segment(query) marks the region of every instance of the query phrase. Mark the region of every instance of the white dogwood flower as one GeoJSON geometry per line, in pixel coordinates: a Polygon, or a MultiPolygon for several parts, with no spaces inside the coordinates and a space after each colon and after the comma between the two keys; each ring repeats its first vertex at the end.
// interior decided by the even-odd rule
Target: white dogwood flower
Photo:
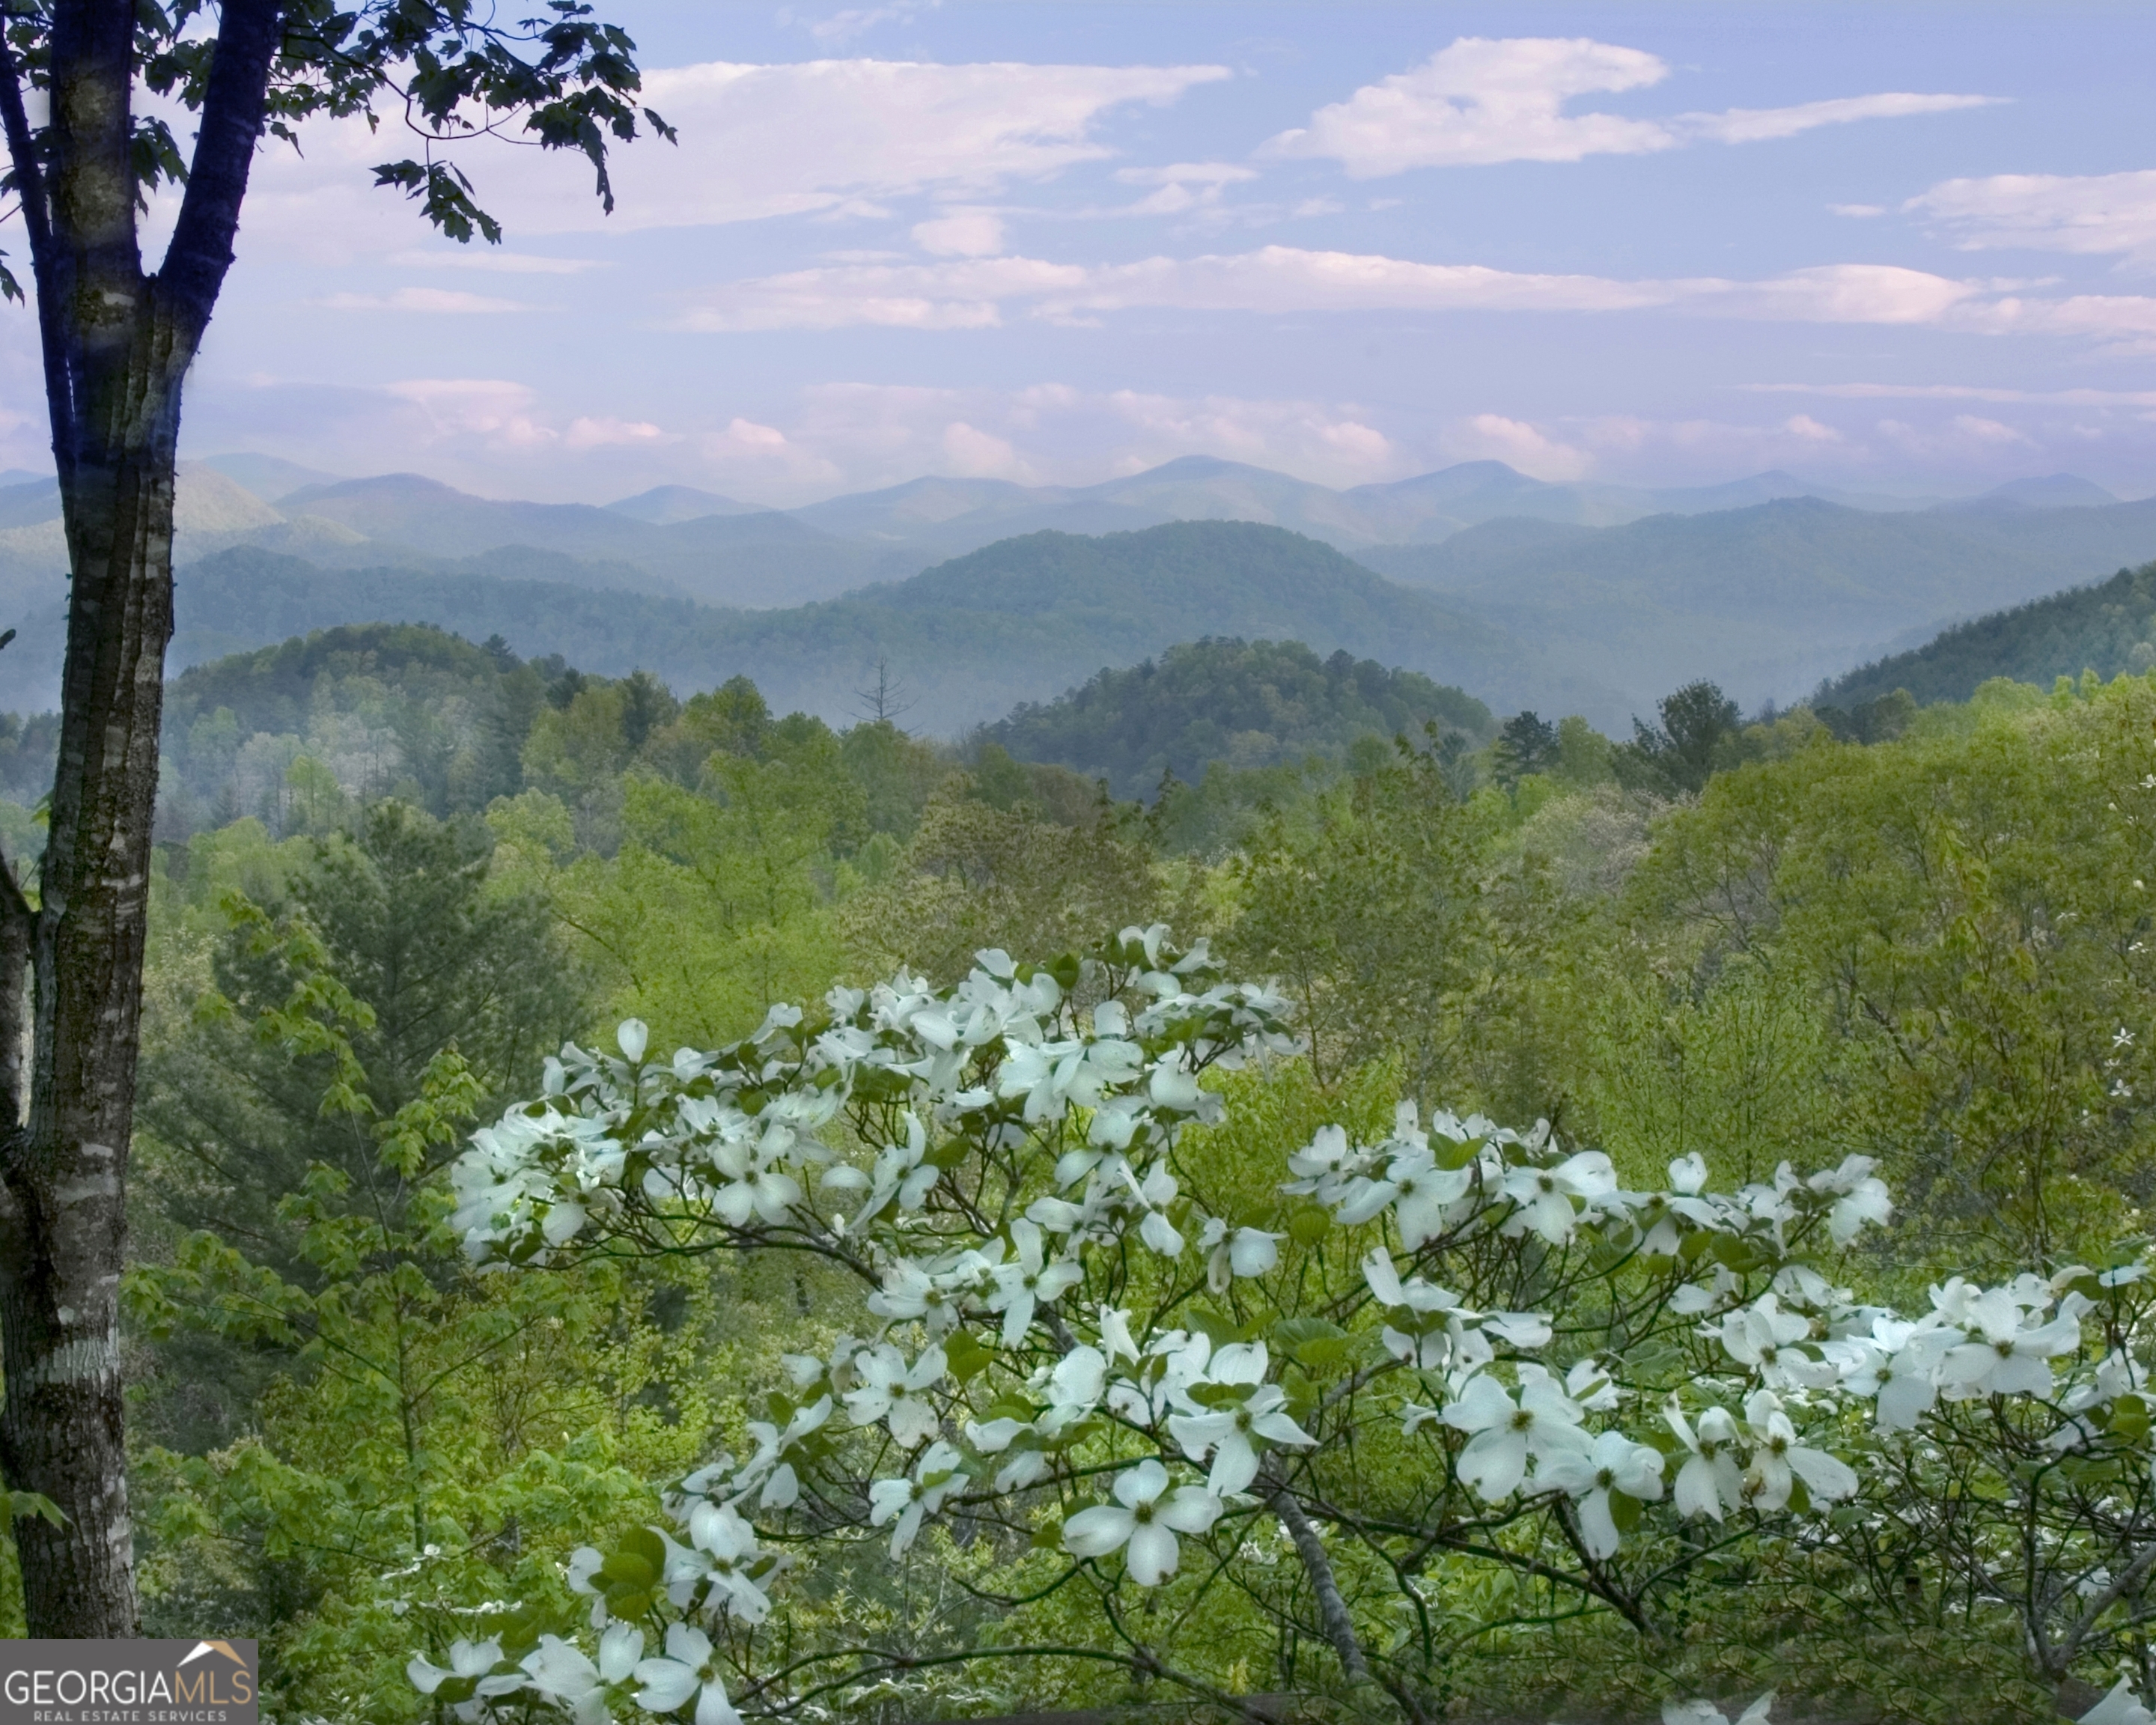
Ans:
{"type": "Polygon", "coordinates": [[[1622,1543],[1610,1502],[1613,1491],[1640,1502],[1660,1500],[1663,1492],[1663,1460],[1659,1451],[1613,1430],[1599,1434],[1588,1454],[1559,1453],[1537,1466],[1533,1484],[1537,1487],[1560,1490],[1576,1501],[1581,1535],[1590,1553],[1599,1561],[1614,1555],[1622,1543]]]}
{"type": "Polygon", "coordinates": [[[1720,1522],[1727,1512],[1742,1507],[1743,1492],[1743,1476],[1737,1461],[1741,1436],[1735,1419],[1724,1409],[1709,1406],[1701,1415],[1697,1430],[1687,1421],[1674,1394],[1665,1409],[1666,1420],[1688,1454],[1679,1471],[1674,1486],[1674,1503],[1679,1513],[1687,1518],[1704,1514],[1720,1522]]]}
{"type": "Polygon", "coordinates": [[[1769,1725],[1770,1712],[1775,1692],[1769,1691],[1758,1697],[1733,1721],[1714,1703],[1705,1700],[1666,1702],[1662,1714],[1664,1725],[1769,1725]]]}
{"type": "Polygon", "coordinates": [[[1212,1457],[1207,1489],[1219,1497],[1245,1491],[1257,1475],[1258,1455],[1253,1440],[1296,1447],[1311,1446],[1317,1442],[1284,1411],[1286,1396],[1279,1385],[1260,1384],[1239,1404],[1200,1414],[1172,1415],[1168,1422],[1171,1433],[1187,1455],[1198,1461],[1212,1457]]]}
{"type": "Polygon", "coordinates": [[[898,1349],[884,1343],[856,1355],[854,1367],[862,1383],[845,1394],[848,1410],[857,1426],[886,1421],[894,1441],[908,1449],[927,1440],[937,1430],[937,1414],[925,1392],[942,1380],[948,1368],[943,1348],[932,1345],[909,1369],[898,1349]]]}
{"type": "Polygon", "coordinates": [[[1131,1579],[1141,1587],[1153,1587],[1176,1572],[1180,1560],[1177,1534],[1204,1533],[1221,1514],[1223,1505],[1212,1492],[1192,1486],[1169,1490],[1169,1474],[1159,1460],[1149,1458],[1117,1476],[1111,1489],[1117,1503],[1096,1506],[1077,1512],[1065,1522],[1062,1533],[1065,1548],[1081,1558],[1098,1558],[1127,1547],[1126,1563],[1131,1579]]]}
{"type": "Polygon", "coordinates": [[[671,1713],[694,1698],[693,1725],[741,1725],[740,1715],[729,1699],[708,1636],[691,1625],[678,1621],[669,1625],[665,1640],[665,1656],[639,1661],[630,1675],[642,1687],[636,1697],[637,1704],[649,1712],[671,1713]]]}
{"type": "Polygon", "coordinates": [[[601,1635],[596,1663],[572,1644],[551,1635],[542,1635],[538,1648],[521,1662],[535,1690],[567,1708],[575,1725],[605,1725],[609,1717],[606,1690],[629,1680],[645,1644],[643,1632],[630,1624],[615,1623],[601,1635]]]}
{"type": "Polygon", "coordinates": [[[1580,1152],[1552,1168],[1518,1167],[1507,1173],[1501,1189],[1520,1207],[1517,1219],[1553,1245],[1563,1245],[1569,1239],[1576,1225],[1575,1198],[1589,1204],[1613,1196],[1618,1189],[1614,1168],[1607,1156],[1600,1152],[1580,1152]]]}
{"type": "Polygon", "coordinates": [[[1473,1435],[1458,1458],[1458,1472],[1486,1502],[1496,1502],[1512,1494],[1524,1477],[1530,1456],[1539,1461],[1562,1455],[1585,1455],[1591,1445],[1578,1425],[1584,1410],[1537,1368],[1523,1367],[1517,1401],[1486,1371],[1475,1373],[1440,1415],[1445,1424],[1473,1435]]]}
{"type": "Polygon", "coordinates": [[[1859,1487],[1859,1478],[1845,1463],[1823,1451],[1800,1445],[1793,1425],[1774,1392],[1763,1389],[1754,1392],[1746,1403],[1746,1426],[1752,1447],[1744,1483],[1754,1507],[1770,1512],[1786,1507],[1794,1491],[1794,1479],[1801,1479],[1815,1502],[1833,1502],[1855,1495],[1859,1487]]]}
{"type": "Polygon", "coordinates": [[[1010,1224],[1017,1255],[1014,1261],[998,1265],[992,1271],[996,1289],[986,1301],[988,1312],[1003,1313],[1002,1337],[1005,1348],[1017,1348],[1031,1326],[1038,1306],[1051,1303],[1081,1280],[1084,1273],[1077,1264],[1066,1260],[1049,1263],[1045,1260],[1042,1230],[1033,1221],[1021,1218],[1010,1224]]]}
{"type": "Polygon", "coordinates": [[[2129,1679],[2121,1678],[2094,1707],[2080,1717],[2079,1725],[2156,1725],[2156,1715],[2141,1702],[2131,1687],[2129,1679]]]}
{"type": "Polygon", "coordinates": [[[1940,1367],[1941,1383],[1961,1395],[2015,1394],[2049,1397],[2055,1384],[2050,1359],[2076,1352],[2081,1344],[2078,1319],[2063,1315],[2046,1325],[2024,1327],[2023,1308],[2007,1289],[1992,1289],[1966,1302],[1965,1322],[1979,1336],[1948,1352],[1940,1367]]]}
{"type": "Polygon", "coordinates": [[[950,1445],[940,1440],[921,1452],[911,1477],[876,1480],[870,1487],[871,1525],[880,1527],[896,1518],[889,1548],[893,1558],[900,1557],[915,1539],[924,1517],[936,1513],[947,1497],[963,1487],[967,1478],[961,1470],[963,1457],[950,1445]]]}

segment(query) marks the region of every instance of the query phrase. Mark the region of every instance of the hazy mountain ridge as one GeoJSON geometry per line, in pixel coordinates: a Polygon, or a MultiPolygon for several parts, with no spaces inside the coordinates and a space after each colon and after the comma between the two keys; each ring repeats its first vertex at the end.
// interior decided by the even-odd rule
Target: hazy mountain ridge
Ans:
{"type": "Polygon", "coordinates": [[[1533,639],[1586,675],[1625,691],[1639,704],[1697,676],[1712,677],[1746,702],[1799,698],[1823,678],[1972,615],[2028,602],[2104,571],[2156,557],[2156,501],[2036,508],[2009,499],[1995,510],[1881,513],[1854,511],[1817,498],[1791,498],[1689,517],[1666,515],[1594,532],[1523,521],[1491,521],[1436,546],[1382,547],[1358,558],[1396,579],[1423,587],[1525,639],[1533,639]]]}
{"type": "MultiPolygon", "coordinates": [[[[758,509],[715,493],[666,485],[603,506],[477,498],[415,474],[333,480],[271,456],[188,463],[181,477],[177,562],[198,566],[207,555],[239,546],[367,578],[328,584],[306,627],[390,616],[446,622],[442,599],[401,598],[396,613],[347,608],[388,602],[393,570],[455,587],[475,578],[691,602],[717,613],[769,608],[766,626],[803,679],[799,704],[840,711],[857,674],[839,661],[930,652],[1002,634],[1010,651],[968,675],[996,691],[937,708],[953,724],[1067,686],[1100,665],[1129,665],[1173,640],[1235,634],[1345,647],[1470,688],[1502,711],[1519,706],[1577,710],[1617,731],[1677,685],[1703,675],[1748,703],[1793,699],[1852,665],[1920,644],[1943,627],[2156,557],[2156,502],[2122,503],[2068,475],[2012,482],[1979,499],[1892,511],[1820,496],[1793,475],[1764,473],[1717,487],[1648,493],[1589,485],[1553,485],[1488,461],[1339,492],[1252,467],[1198,457],[1084,488],[1029,488],[1001,479],[926,479],[790,511],[758,509]],[[1248,569],[1169,570],[1175,606],[1081,547],[1182,521],[1266,526],[1337,548],[1438,604],[1438,614],[1391,617],[1404,600],[1394,588],[1382,605],[1332,567],[1321,580],[1324,604],[1281,588],[1260,555],[1248,569]],[[1046,640],[1021,641],[1050,611],[1068,621],[1086,662],[1059,661],[1046,640]],[[995,581],[964,588],[972,559],[994,550],[995,581]],[[279,495],[273,505],[231,476],[240,472],[279,495]]],[[[18,627],[59,610],[67,559],[52,482],[0,487],[0,597],[18,627]]],[[[752,628],[695,623],[685,641],[654,640],[685,676],[733,656],[752,628]]],[[[1215,536],[1199,562],[1240,557],[1259,542],[1215,536]]],[[[577,653],[572,640],[529,646],[507,619],[487,623],[531,650],[577,653]]],[[[248,645],[270,639],[249,619],[237,622],[248,645]]],[[[198,625],[223,640],[231,633],[206,614],[198,625]]],[[[941,667],[911,677],[956,686],[941,667]]]]}
{"type": "MultiPolygon", "coordinates": [[[[1006,542],[903,583],[786,610],[725,609],[655,595],[505,576],[517,563],[490,555],[454,567],[334,569],[254,547],[237,547],[182,568],[176,583],[178,625],[169,658],[173,670],[339,624],[362,621],[431,623],[476,641],[498,634],[526,658],[557,653],[603,675],[648,669],[684,693],[749,674],[774,703],[840,720],[855,712],[881,660],[911,704],[905,722],[921,732],[952,734],[1074,685],[1101,667],[1132,665],[1173,644],[1213,634],[1300,641],[1322,655],[1341,649],[1471,690],[1496,705],[1617,714],[1620,699],[1475,617],[1386,580],[1317,542],[1250,523],[1183,523],[1096,540],[1047,534],[1006,542]]],[[[35,710],[54,701],[64,610],[55,603],[29,617],[0,665],[0,706],[35,710]]]]}
{"type": "MultiPolygon", "coordinates": [[[[1138,530],[1179,520],[1241,520],[1288,528],[1352,552],[1391,544],[1434,543],[1500,516],[1592,526],[1621,525],[1657,512],[1691,513],[1788,495],[1815,495],[1861,506],[1910,506],[1911,500],[1851,498],[1777,472],[1717,486],[1661,491],[1536,480],[1496,461],[1471,462],[1409,479],[1339,490],[1244,464],[1194,456],[1086,487],[1026,487],[1005,480],[930,477],[788,511],[771,510],[686,485],[664,485],[603,506],[490,500],[408,473],[341,479],[270,455],[235,453],[187,464],[181,480],[181,562],[237,543],[254,543],[337,567],[426,566],[520,545],[640,571],[644,588],[721,605],[783,606],[833,597],[870,581],[896,581],[1007,537],[1045,530],[1092,535],[1138,530]],[[205,507],[217,523],[188,521],[205,507]]],[[[0,543],[0,585],[19,587],[64,567],[56,531],[0,543]]],[[[49,480],[0,490],[0,531],[57,521],[58,495],[49,480]]]]}

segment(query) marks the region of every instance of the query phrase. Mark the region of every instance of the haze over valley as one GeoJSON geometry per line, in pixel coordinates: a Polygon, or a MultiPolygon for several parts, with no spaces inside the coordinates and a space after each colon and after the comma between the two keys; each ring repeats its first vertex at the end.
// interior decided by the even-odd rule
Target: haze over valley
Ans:
{"type": "MultiPolygon", "coordinates": [[[[1070,686],[1075,671],[1125,665],[1201,635],[1295,640],[1434,675],[1502,710],[1578,711],[1614,735],[1672,686],[1706,677],[1751,706],[1800,700],[1821,681],[1964,621],[2156,558],[2156,501],[2128,503],[2069,475],[2023,480],[1955,501],[1847,494],[1770,472],[1717,486],[1660,491],[1535,480],[1497,461],[1470,463],[1402,481],[1337,490],[1260,469],[1197,456],[1078,490],[934,477],[781,512],[680,486],[659,487],[606,506],[490,501],[410,473],[346,480],[244,454],[187,465],[181,482],[177,667],[338,623],[425,621],[616,675],[645,668],[687,691],[752,674],[776,701],[843,721],[879,666],[906,686],[913,726],[952,736],[1070,686]]],[[[54,486],[21,479],[0,490],[0,589],[23,634],[0,663],[0,704],[34,708],[56,701],[65,570],[54,486]]]]}

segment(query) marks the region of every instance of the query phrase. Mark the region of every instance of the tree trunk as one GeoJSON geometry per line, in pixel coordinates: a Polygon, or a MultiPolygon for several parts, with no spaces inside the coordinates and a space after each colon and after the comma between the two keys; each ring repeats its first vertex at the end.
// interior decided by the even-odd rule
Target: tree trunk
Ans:
{"type": "Polygon", "coordinates": [[[131,116],[137,20],[132,0],[69,0],[53,9],[49,43],[49,133],[41,146],[25,113],[22,69],[0,39],[0,110],[32,252],[71,583],[58,762],[35,910],[0,865],[0,1351],[7,1381],[0,1414],[0,1461],[10,1486],[50,1498],[66,1520],[16,1523],[31,1636],[121,1638],[138,1633],[119,1351],[119,1305],[166,645],[172,628],[172,556],[180,391],[228,265],[283,16],[281,0],[224,0],[186,193],[161,271],[145,275],[138,242],[131,116]],[[19,1058],[25,957],[35,1003],[27,1074],[19,1058]]]}
{"type": "Polygon", "coordinates": [[[0,1229],[0,1319],[8,1394],[0,1415],[0,1453],[11,1485],[48,1496],[68,1518],[60,1528],[37,1520],[18,1523],[32,1636],[131,1636],[138,1629],[126,1484],[117,1296],[125,1255],[125,1177],[131,1123],[164,651],[172,628],[171,562],[177,393],[151,352],[132,388],[127,446],[80,467],[64,493],[74,569],[59,766],[32,952],[36,1004],[29,1115],[8,1155],[0,1229]]]}

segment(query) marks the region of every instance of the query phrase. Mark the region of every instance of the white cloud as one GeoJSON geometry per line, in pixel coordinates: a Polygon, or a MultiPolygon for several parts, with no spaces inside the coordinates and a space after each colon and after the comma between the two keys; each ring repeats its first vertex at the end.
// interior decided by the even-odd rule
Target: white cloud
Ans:
{"type": "Polygon", "coordinates": [[[912,240],[924,250],[936,255],[970,257],[994,256],[1004,249],[1005,227],[1002,219],[992,211],[983,209],[962,209],[915,224],[911,231],[912,240]]]}
{"type": "Polygon", "coordinates": [[[1054,264],[1021,258],[998,258],[927,264],[845,264],[818,268],[732,284],[711,294],[681,321],[688,329],[711,331],[833,328],[863,325],[919,329],[956,329],[996,326],[1002,321],[1001,304],[1007,299],[1030,299],[1055,290],[1082,288],[1087,273],[1081,266],[1054,264]]]}
{"type": "Polygon", "coordinates": [[[1256,170],[1233,163],[1207,162],[1127,167],[1115,171],[1113,179],[1126,184],[1163,186],[1195,183],[1223,184],[1249,181],[1260,177],[1256,170]]]}
{"type": "Polygon", "coordinates": [[[1335,159],[1354,178],[1374,177],[1424,167],[1483,165],[1516,161],[1575,162],[1590,155],[1649,153],[1702,140],[1731,144],[1785,138],[1821,126],[1946,111],[1986,105],[1998,99],[1976,95],[1892,92],[1823,100],[1784,107],[1686,114],[1665,119],[1566,111],[1568,103],[1584,95],[1622,93],[1656,85],[1668,75],[1668,65],[1651,53],[1584,39],[1461,39],[1411,71],[1390,75],[1313,113],[1307,126],[1281,133],[1260,146],[1261,156],[1335,159]]]}
{"type": "Polygon", "coordinates": [[[2144,170],[2095,176],[2006,175],[1944,181],[1905,203],[1904,210],[1929,218],[1961,249],[2018,248],[2085,254],[2123,254],[2142,264],[2156,264],[2156,171],[2144,170]]]}
{"type": "Polygon", "coordinates": [[[384,260],[389,264],[408,268],[444,268],[516,275],[572,275],[608,266],[595,259],[548,257],[505,251],[483,245],[454,249],[410,249],[393,254],[384,260]]]}
{"type": "MultiPolygon", "coordinates": [[[[646,138],[613,152],[617,212],[607,218],[592,193],[590,169],[572,154],[474,144],[456,154],[484,205],[521,235],[711,225],[787,215],[888,213],[875,200],[927,193],[981,196],[1009,182],[1038,180],[1112,152],[1095,134],[1106,116],[1134,104],[1170,104],[1191,88],[1230,76],[1222,66],[1086,66],[1011,63],[954,64],[850,59],[778,64],[711,63],[648,72],[643,97],[680,130],[678,146],[646,138]]],[[[372,167],[401,144],[356,121],[311,125],[305,157],[279,148],[264,152],[254,170],[242,254],[298,252],[323,263],[409,249],[420,218],[405,200],[373,188],[372,167]]]]}
{"type": "Polygon", "coordinates": [[[2057,300],[2041,300],[2011,295],[1964,308],[1958,321],[1966,327],[1993,334],[2036,334],[2093,338],[2113,352],[2156,353],[2156,296],[2077,295],[2057,300]]]}
{"type": "MultiPolygon", "coordinates": [[[[820,42],[840,44],[886,23],[909,23],[924,10],[935,10],[941,0],[905,0],[905,3],[872,8],[844,9],[824,18],[800,21],[810,36],[820,42]]],[[[781,12],[781,21],[791,22],[790,12],[781,12]]]]}
{"type": "Polygon", "coordinates": [[[1858,203],[1831,203],[1827,206],[1829,212],[1845,218],[1862,219],[1881,217],[1887,214],[1885,206],[1858,203]]]}
{"type": "Polygon", "coordinates": [[[385,393],[421,410],[429,439],[476,438],[498,447],[522,449],[556,444],[561,434],[535,415],[538,393],[529,386],[506,379],[407,379],[387,384],[385,393]]]}
{"type": "Polygon", "coordinates": [[[1841,442],[1844,436],[1840,431],[1806,414],[1797,414],[1784,422],[1782,430],[1810,444],[1829,444],[1841,442]]]}
{"type": "Polygon", "coordinates": [[[1979,293],[1976,285],[1893,265],[1838,264],[1801,269],[1756,283],[1721,283],[1697,289],[1700,304],[1734,315],[1773,321],[1838,323],[1917,325],[1939,323],[1979,293]]]}
{"type": "Polygon", "coordinates": [[[1764,383],[1740,386],[1752,393],[1802,394],[1851,399],[1970,400],[1991,403],[2091,407],[2156,408],[2156,391],[2117,391],[2084,388],[2045,391],[1989,386],[1846,382],[1837,383],[1764,383]]]}
{"type": "Polygon", "coordinates": [[[1732,144],[1778,140],[1820,126],[1880,118],[1896,118],[1945,112],[1996,105],[2004,99],[1981,95],[1892,92],[1815,101],[1773,109],[1733,109],[1717,113],[1686,114],[1671,123],[1679,129],[1705,140],[1732,144]]]}
{"type": "Polygon", "coordinates": [[[1113,462],[1118,472],[1138,472],[1183,454],[1204,454],[1280,470],[1334,485],[1348,485],[1397,475],[1405,470],[1404,454],[1353,407],[1301,400],[1269,400],[1220,395],[1188,398],[1126,389],[1108,393],[1104,404],[1137,438],[1113,462]]]}
{"type": "Polygon", "coordinates": [[[1942,426],[1918,427],[1895,418],[1878,421],[1875,434],[1902,454],[1934,460],[1984,460],[2035,447],[2035,441],[2022,431],[1995,419],[1972,414],[1958,414],[1942,426]]]}
{"type": "Polygon", "coordinates": [[[658,424],[639,421],[626,421],[617,418],[583,416],[573,418],[563,435],[563,447],[575,451],[617,445],[635,446],[654,444],[669,440],[668,434],[658,424]]]}
{"type": "Polygon", "coordinates": [[[522,302],[455,290],[405,286],[384,295],[345,292],[331,295],[315,302],[325,309],[337,311],[382,311],[434,315],[474,315],[516,313],[537,309],[522,302]]]}
{"type": "Polygon", "coordinates": [[[1486,164],[1518,160],[1574,162],[1591,154],[1645,152],[1668,148],[1676,140],[1661,123],[1604,114],[1565,115],[1564,104],[1580,95],[1623,92],[1660,82],[1667,66],[1651,53],[1578,39],[1461,39],[1410,72],[1393,74],[1312,114],[1306,127],[1281,133],[1261,147],[1266,156],[1337,159],[1353,178],[1372,177],[1427,166],[1486,164]]]}
{"type": "Polygon", "coordinates": [[[1089,321],[1106,313],[1146,307],[1277,314],[1368,311],[1611,311],[1668,307],[1771,321],[1902,324],[1935,322],[1980,290],[1974,285],[1889,265],[1825,265],[1751,283],[1710,278],[1659,280],[1510,272],[1476,265],[1427,264],[1373,255],[1270,245],[1250,252],[1083,266],[1018,257],[926,264],[834,265],[733,283],[709,292],[682,321],[685,327],[708,331],[832,328],[860,324],[935,330],[997,326],[1016,305],[1055,321],[1089,321]]]}
{"type": "Polygon", "coordinates": [[[958,476],[1003,478],[1021,480],[1031,477],[1029,470],[1019,456],[1014,446],[1007,439],[960,420],[947,424],[941,437],[942,470],[958,476]]]}
{"type": "Polygon", "coordinates": [[[1229,186],[1258,179],[1257,171],[1235,164],[1207,162],[1119,169],[1112,177],[1122,183],[1154,186],[1157,189],[1130,205],[1105,213],[1134,215],[1181,215],[1213,211],[1220,206],[1224,192],[1229,186]]]}
{"type": "Polygon", "coordinates": [[[1185,396],[1132,389],[1096,390],[1050,382],[1013,390],[843,383],[818,385],[803,391],[799,410],[783,420],[787,448],[821,459],[834,478],[762,487],[796,497],[889,485],[929,473],[1007,478],[1029,484],[1089,485],[1109,473],[1137,473],[1181,455],[1203,454],[1247,463],[1340,486],[1418,471],[1414,459],[1363,408],[1348,403],[1214,395],[1185,396]]]}
{"type": "Polygon", "coordinates": [[[802,445],[777,427],[737,416],[723,429],[701,436],[695,444],[698,465],[689,475],[696,482],[727,489],[743,488],[777,496],[797,499],[831,491],[846,478],[845,471],[819,452],[802,445]]]}
{"type": "Polygon", "coordinates": [[[1447,432],[1444,441],[1446,452],[1458,459],[1498,459],[1533,477],[1553,481],[1577,480],[1590,470],[1593,459],[1584,451],[1551,438],[1530,424],[1494,413],[1476,414],[1447,432]]]}

